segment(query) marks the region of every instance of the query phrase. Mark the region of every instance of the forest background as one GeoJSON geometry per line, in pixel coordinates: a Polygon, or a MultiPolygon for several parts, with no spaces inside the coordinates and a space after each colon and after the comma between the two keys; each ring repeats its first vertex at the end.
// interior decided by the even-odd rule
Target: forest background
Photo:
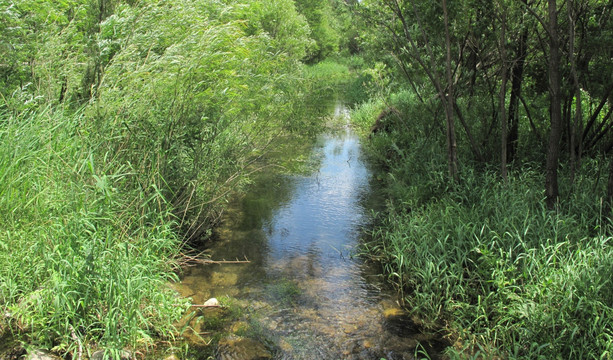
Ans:
{"type": "Polygon", "coordinates": [[[206,239],[221,214],[226,198],[249,185],[250,174],[266,165],[266,151],[289,136],[308,138],[322,128],[317,102],[339,90],[353,107],[353,120],[364,136],[370,155],[380,167],[379,178],[388,200],[363,254],[378,261],[408,307],[428,331],[440,332],[450,339],[449,357],[520,358],[610,358],[613,345],[613,251],[610,244],[613,162],[609,159],[613,144],[613,26],[610,19],[613,2],[604,0],[438,1],[363,0],[272,1],[0,0],[0,285],[2,334],[73,357],[82,349],[102,348],[117,358],[123,348],[144,349],[161,339],[176,336],[173,324],[188,305],[165,285],[176,278],[182,252],[206,239]]]}

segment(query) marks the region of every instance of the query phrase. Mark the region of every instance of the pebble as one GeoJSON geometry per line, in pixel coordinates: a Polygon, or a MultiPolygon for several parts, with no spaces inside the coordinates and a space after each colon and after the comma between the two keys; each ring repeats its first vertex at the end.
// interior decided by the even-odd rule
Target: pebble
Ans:
{"type": "Polygon", "coordinates": [[[203,305],[206,307],[216,307],[220,306],[220,305],[219,301],[215,298],[209,298],[203,305]]]}
{"type": "MultiPolygon", "coordinates": [[[[98,350],[93,353],[90,359],[91,360],[105,360],[110,358],[109,356],[105,357],[105,350],[98,350]]],[[[120,352],[121,360],[127,360],[132,359],[132,355],[128,350],[124,350],[120,352]]]]}

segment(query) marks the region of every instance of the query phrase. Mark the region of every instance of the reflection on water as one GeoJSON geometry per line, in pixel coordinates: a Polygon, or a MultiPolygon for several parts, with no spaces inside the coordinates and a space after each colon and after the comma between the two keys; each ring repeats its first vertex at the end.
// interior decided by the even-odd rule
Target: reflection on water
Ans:
{"type": "MultiPolygon", "coordinates": [[[[210,265],[188,269],[179,287],[183,295],[192,297],[194,303],[201,303],[211,297],[231,296],[257,305],[259,322],[267,337],[275,343],[274,358],[284,359],[413,359],[419,342],[425,349],[438,346],[435,339],[421,334],[407,315],[398,308],[391,294],[383,291],[377,277],[363,262],[351,255],[359,240],[361,229],[370,221],[364,204],[372,193],[369,170],[362,159],[359,140],[347,127],[338,133],[321,135],[312,154],[319,159],[319,168],[309,174],[289,176],[263,174],[251,192],[233,204],[218,232],[218,240],[212,245],[211,254],[212,259],[250,259],[250,264],[210,265]]],[[[347,116],[347,109],[337,105],[335,117],[347,116]]]]}

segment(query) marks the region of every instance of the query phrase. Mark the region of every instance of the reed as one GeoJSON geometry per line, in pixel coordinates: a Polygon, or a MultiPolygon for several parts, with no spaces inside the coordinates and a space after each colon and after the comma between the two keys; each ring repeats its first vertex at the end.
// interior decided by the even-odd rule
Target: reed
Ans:
{"type": "Polygon", "coordinates": [[[154,337],[173,337],[173,324],[183,309],[172,304],[182,303],[166,285],[169,280],[176,280],[173,269],[178,243],[168,206],[158,207],[166,202],[159,192],[151,189],[146,197],[127,186],[135,172],[127,165],[99,162],[88,134],[95,130],[80,112],[69,114],[60,109],[46,108],[38,111],[0,115],[0,221],[3,225],[0,234],[0,306],[4,316],[0,323],[4,331],[13,331],[29,344],[53,349],[59,352],[76,354],[85,343],[89,349],[100,347],[114,354],[126,348],[140,348],[152,345],[154,337]]]}

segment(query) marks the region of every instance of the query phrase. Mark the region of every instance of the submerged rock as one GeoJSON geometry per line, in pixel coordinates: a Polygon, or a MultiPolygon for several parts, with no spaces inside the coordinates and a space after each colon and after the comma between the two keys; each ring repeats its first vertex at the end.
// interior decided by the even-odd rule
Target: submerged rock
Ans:
{"type": "Polygon", "coordinates": [[[218,355],[217,359],[222,360],[261,360],[272,359],[272,354],[264,345],[257,341],[249,338],[237,337],[229,337],[219,341],[218,348],[218,355]]]}
{"type": "Polygon", "coordinates": [[[383,314],[386,319],[394,317],[403,316],[407,315],[407,313],[402,309],[394,307],[385,308],[383,314]]]}
{"type": "Polygon", "coordinates": [[[247,322],[243,321],[239,321],[235,322],[231,325],[230,330],[233,334],[245,333],[249,328],[249,324],[247,322]]]}

